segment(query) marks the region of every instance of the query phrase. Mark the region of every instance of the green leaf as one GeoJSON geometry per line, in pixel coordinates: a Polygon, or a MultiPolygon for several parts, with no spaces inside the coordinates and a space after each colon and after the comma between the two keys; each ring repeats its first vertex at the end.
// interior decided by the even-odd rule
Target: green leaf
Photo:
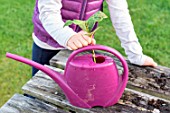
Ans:
{"type": "Polygon", "coordinates": [[[86,22],[81,20],[70,20],[66,21],[66,22],[64,26],[68,26],[74,23],[74,24],[78,25],[81,29],[87,32],[89,32],[87,25],[86,27],[86,22]]]}
{"type": "Polygon", "coordinates": [[[85,31],[88,32],[88,27],[86,26],[86,22],[81,20],[74,20],[73,22],[74,24],[79,25],[80,28],[85,31]]]}
{"type": "Polygon", "coordinates": [[[103,12],[99,11],[97,12],[89,18],[86,22],[87,26],[88,26],[88,30],[91,31],[92,31],[93,28],[96,22],[100,22],[101,21],[105,18],[107,18],[107,17],[103,12]]]}
{"type": "Polygon", "coordinates": [[[96,31],[98,30],[94,30],[94,32],[92,32],[92,30],[96,22],[100,22],[101,21],[105,18],[107,18],[107,17],[103,12],[99,11],[97,12],[89,18],[89,19],[85,21],[81,20],[75,20],[77,19],[73,20],[68,20],[66,21],[64,26],[68,26],[74,23],[75,24],[79,26],[82,30],[87,32],[88,33],[90,34],[88,35],[93,35],[95,32],[96,31]]]}
{"type": "Polygon", "coordinates": [[[67,20],[64,25],[64,27],[67,26],[71,25],[73,22],[72,20],[67,20]]]}

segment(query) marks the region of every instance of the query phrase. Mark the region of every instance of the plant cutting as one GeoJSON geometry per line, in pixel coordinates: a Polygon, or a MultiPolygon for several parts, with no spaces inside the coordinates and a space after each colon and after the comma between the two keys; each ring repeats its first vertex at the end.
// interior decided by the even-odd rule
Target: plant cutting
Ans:
{"type": "MultiPolygon", "coordinates": [[[[97,12],[91,16],[90,16],[88,20],[76,20],[78,19],[71,20],[67,20],[64,26],[68,26],[72,24],[75,24],[79,26],[83,31],[87,32],[88,33],[84,35],[88,35],[91,39],[93,37],[95,33],[100,27],[98,27],[94,28],[95,24],[96,23],[101,22],[104,18],[108,18],[107,17],[103,12],[99,11],[97,12]]],[[[92,51],[93,61],[96,63],[95,53],[93,49],[92,51]]]]}

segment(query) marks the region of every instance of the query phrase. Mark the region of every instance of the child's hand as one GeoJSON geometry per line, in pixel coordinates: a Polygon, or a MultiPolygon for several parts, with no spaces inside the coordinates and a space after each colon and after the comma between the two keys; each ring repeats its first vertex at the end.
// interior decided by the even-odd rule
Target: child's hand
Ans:
{"type": "Polygon", "coordinates": [[[86,35],[86,32],[82,31],[79,32],[71,37],[68,41],[67,44],[68,48],[72,50],[77,50],[75,49],[81,48],[90,44],[94,44],[93,45],[96,43],[95,39],[90,37],[86,35]]]}
{"type": "Polygon", "coordinates": [[[152,58],[147,56],[143,65],[144,66],[149,66],[156,67],[157,65],[157,64],[152,58]]]}

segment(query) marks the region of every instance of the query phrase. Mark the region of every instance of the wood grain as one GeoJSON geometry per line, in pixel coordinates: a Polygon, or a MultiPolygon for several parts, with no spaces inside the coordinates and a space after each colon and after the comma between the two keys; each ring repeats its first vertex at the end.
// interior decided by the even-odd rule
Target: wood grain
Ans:
{"type": "Polygon", "coordinates": [[[0,112],[1,113],[70,113],[67,111],[65,111],[61,109],[56,107],[56,106],[51,105],[39,100],[30,98],[22,95],[20,94],[15,94],[8,102],[1,107],[0,112]]]}

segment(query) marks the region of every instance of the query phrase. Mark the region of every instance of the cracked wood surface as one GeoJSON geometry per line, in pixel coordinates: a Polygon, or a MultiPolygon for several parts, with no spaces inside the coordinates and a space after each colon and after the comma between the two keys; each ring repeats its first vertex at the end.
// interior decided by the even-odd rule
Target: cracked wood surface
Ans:
{"type": "MultiPolygon", "coordinates": [[[[55,105],[68,111],[71,111],[77,113],[149,113],[154,111],[155,110],[166,113],[170,112],[170,101],[156,97],[130,89],[126,88],[124,93],[119,102],[115,105],[110,107],[104,108],[100,107],[96,107],[91,109],[84,109],[76,107],[70,104],[67,100],[61,89],[58,86],[50,77],[43,73],[44,72],[39,71],[35,76],[24,85],[22,89],[24,92],[25,93],[35,97],[46,102],[51,103],[55,105]]],[[[63,73],[63,70],[49,66],[48,67],[53,69],[61,73],[63,73]]]]}
{"type": "Polygon", "coordinates": [[[51,105],[39,100],[30,98],[20,94],[15,94],[8,102],[1,107],[0,112],[1,113],[41,113],[39,112],[46,113],[70,113],[68,112],[63,110],[52,105],[51,105]]]}

